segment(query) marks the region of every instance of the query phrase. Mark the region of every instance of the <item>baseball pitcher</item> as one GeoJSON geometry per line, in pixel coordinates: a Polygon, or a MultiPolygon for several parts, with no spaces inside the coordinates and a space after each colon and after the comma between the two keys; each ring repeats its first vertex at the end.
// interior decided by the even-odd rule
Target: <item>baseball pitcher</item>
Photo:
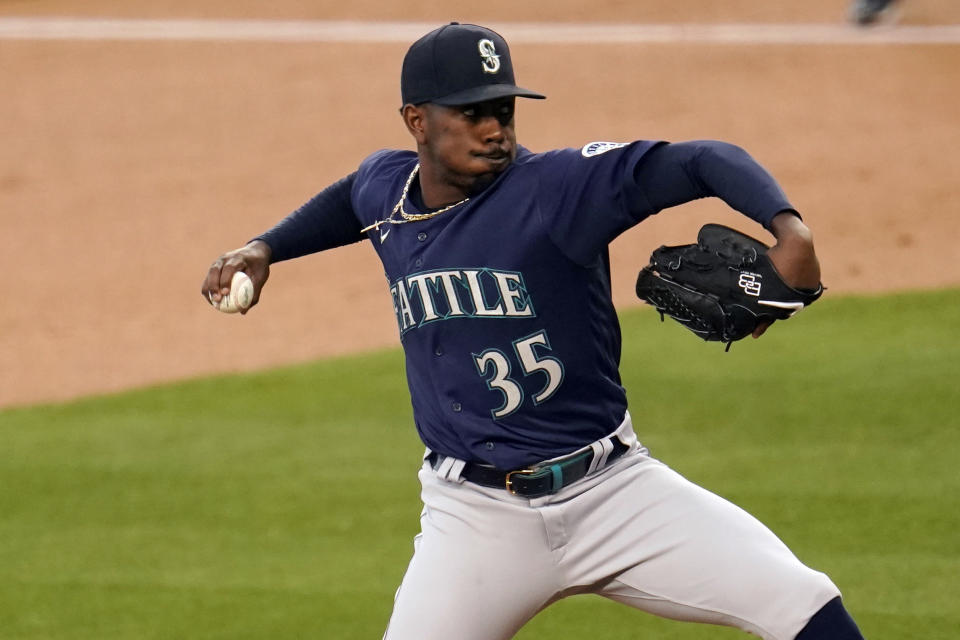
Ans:
{"type": "Polygon", "coordinates": [[[638,293],[705,338],[728,342],[763,331],[816,299],[822,289],[811,233],[773,178],[740,147],[714,141],[671,143],[660,141],[600,142],[538,154],[517,144],[515,132],[515,98],[543,99],[542,94],[517,86],[508,44],[494,30],[451,22],[425,35],[408,49],[401,70],[402,119],[417,150],[381,150],[246,246],[226,253],[212,264],[202,286],[202,296],[216,306],[228,295],[234,273],[244,271],[255,285],[251,306],[258,302],[272,263],[367,240],[382,260],[403,351],[416,429],[426,448],[419,474],[424,507],[412,557],[383,638],[387,640],[507,640],[548,605],[572,594],[594,593],[659,616],[735,627],[770,640],[862,638],[829,577],[804,565],[769,529],[740,508],[683,478],[640,444],[644,424],[632,422],[619,372],[621,333],[611,296],[608,246],[619,234],[660,211],[701,197],[717,197],[770,232],[777,242],[772,246],[709,224],[694,247],[656,253],[638,282],[638,293]]]}

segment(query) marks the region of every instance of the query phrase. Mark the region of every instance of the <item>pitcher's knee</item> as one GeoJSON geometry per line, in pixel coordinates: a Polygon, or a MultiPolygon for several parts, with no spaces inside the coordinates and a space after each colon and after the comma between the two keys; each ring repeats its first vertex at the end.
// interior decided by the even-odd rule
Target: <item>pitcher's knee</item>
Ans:
{"type": "Polygon", "coordinates": [[[746,629],[771,640],[794,640],[812,618],[819,611],[829,602],[840,597],[840,591],[828,576],[817,571],[804,567],[782,583],[782,588],[771,594],[768,602],[761,606],[762,612],[757,618],[758,629],[746,629]]]}
{"type": "Polygon", "coordinates": [[[841,597],[837,596],[829,601],[819,610],[812,617],[797,636],[795,640],[863,640],[863,636],[858,627],[842,603],[841,597]]]}

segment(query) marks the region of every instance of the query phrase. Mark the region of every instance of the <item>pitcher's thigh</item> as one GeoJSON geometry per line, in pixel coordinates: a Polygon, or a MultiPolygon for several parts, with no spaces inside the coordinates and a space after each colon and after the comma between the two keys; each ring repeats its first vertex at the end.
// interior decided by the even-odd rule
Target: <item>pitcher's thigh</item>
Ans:
{"type": "MultiPolygon", "coordinates": [[[[416,541],[415,552],[398,592],[384,640],[508,640],[549,601],[557,589],[550,551],[545,547],[539,515],[515,506],[486,503],[482,494],[462,503],[431,491],[424,491],[427,506],[421,522],[422,530],[416,541]]],[[[451,492],[469,495],[469,488],[447,487],[451,492]]]]}
{"type": "Polygon", "coordinates": [[[656,551],[616,577],[601,589],[600,594],[651,613],[675,619],[733,626],[769,639],[793,640],[812,615],[840,593],[828,577],[807,567],[761,522],[735,505],[688,481],[665,466],[658,466],[655,481],[647,483],[647,490],[656,488],[670,505],[655,525],[656,539],[645,542],[656,551]]]}

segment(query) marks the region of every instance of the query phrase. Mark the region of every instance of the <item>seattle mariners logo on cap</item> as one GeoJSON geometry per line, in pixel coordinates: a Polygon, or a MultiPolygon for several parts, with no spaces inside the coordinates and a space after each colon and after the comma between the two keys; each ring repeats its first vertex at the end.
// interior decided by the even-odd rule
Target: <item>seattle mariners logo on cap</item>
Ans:
{"type": "Polygon", "coordinates": [[[449,106],[470,104],[512,96],[543,99],[543,95],[516,85],[514,71],[508,44],[498,33],[485,27],[454,22],[435,29],[412,44],[405,55],[401,71],[401,103],[416,105],[427,102],[449,106]]]}
{"type": "Polygon", "coordinates": [[[500,68],[500,57],[496,52],[494,41],[485,38],[478,41],[478,47],[482,60],[482,66],[485,73],[493,74],[498,72],[500,68]]]}

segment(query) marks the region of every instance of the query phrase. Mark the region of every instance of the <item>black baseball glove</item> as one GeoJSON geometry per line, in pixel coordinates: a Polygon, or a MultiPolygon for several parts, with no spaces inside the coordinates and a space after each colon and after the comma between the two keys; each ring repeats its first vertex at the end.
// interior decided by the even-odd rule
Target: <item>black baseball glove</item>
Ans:
{"type": "Polygon", "coordinates": [[[663,246],[652,253],[649,265],[640,271],[636,286],[638,297],[657,308],[662,317],[668,315],[705,340],[726,342],[728,350],[731,343],[750,335],[758,325],[788,318],[819,298],[823,291],[822,285],[815,290],[795,289],[784,282],[767,256],[769,246],[736,230],[717,224],[707,224],[700,229],[696,245],[663,246]]]}

